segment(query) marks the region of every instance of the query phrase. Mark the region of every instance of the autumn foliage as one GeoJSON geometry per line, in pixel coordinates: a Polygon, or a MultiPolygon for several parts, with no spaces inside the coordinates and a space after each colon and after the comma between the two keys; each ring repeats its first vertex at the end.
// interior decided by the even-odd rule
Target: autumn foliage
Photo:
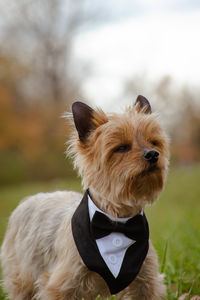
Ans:
{"type": "Polygon", "coordinates": [[[65,143],[67,135],[67,129],[64,120],[61,116],[68,106],[64,103],[56,106],[53,102],[40,99],[28,101],[20,97],[21,93],[16,90],[12,80],[0,80],[0,163],[1,167],[0,178],[0,184],[16,182],[23,180],[37,180],[54,178],[64,176],[72,176],[72,168],[67,160],[65,160],[65,143]]]}

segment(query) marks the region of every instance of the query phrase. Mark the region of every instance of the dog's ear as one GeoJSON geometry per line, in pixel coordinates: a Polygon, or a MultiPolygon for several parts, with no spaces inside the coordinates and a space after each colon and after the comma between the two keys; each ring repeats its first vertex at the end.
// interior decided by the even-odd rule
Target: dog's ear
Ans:
{"type": "Polygon", "coordinates": [[[92,120],[94,112],[94,110],[89,106],[84,103],[77,101],[72,104],[72,109],[73,117],[76,129],[77,129],[78,134],[81,141],[84,142],[90,130],[92,129],[93,125],[92,120]]]}
{"type": "Polygon", "coordinates": [[[144,97],[140,95],[139,95],[136,100],[135,104],[136,108],[137,111],[140,112],[148,114],[151,114],[152,110],[151,111],[151,106],[148,100],[144,97]]]}

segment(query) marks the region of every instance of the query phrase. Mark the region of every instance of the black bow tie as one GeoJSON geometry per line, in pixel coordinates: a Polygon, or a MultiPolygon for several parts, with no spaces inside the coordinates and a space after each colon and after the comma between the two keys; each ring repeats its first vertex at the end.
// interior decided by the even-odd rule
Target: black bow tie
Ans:
{"type": "Polygon", "coordinates": [[[145,215],[143,215],[139,214],[134,217],[129,219],[126,223],[124,223],[117,221],[113,221],[106,216],[106,215],[96,211],[92,219],[91,224],[91,230],[93,235],[95,239],[98,239],[110,234],[110,233],[115,232],[119,232],[124,234],[131,239],[135,240],[148,239],[149,234],[148,225],[145,215]]]}

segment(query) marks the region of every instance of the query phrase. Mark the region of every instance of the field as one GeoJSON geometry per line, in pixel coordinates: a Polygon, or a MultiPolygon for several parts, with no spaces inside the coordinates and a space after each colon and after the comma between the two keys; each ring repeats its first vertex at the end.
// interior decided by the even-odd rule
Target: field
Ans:
{"type": "MultiPolygon", "coordinates": [[[[175,300],[184,293],[188,293],[188,300],[194,295],[200,295],[200,164],[192,167],[180,168],[174,169],[170,171],[166,187],[158,202],[154,205],[146,209],[146,213],[149,221],[151,238],[158,252],[160,264],[160,270],[165,273],[165,280],[168,287],[168,300],[175,300]]],[[[1,188],[0,195],[0,243],[2,241],[8,218],[11,212],[23,197],[41,191],[52,191],[58,189],[72,189],[81,191],[80,182],[75,180],[59,181],[60,180],[46,183],[38,183],[26,184],[1,188]]],[[[2,291],[0,289],[0,300],[4,300],[5,298],[2,291]]]]}

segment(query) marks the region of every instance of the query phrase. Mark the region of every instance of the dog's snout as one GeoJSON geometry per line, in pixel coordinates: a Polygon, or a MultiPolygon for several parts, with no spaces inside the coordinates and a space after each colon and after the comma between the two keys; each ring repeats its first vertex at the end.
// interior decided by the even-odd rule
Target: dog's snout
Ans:
{"type": "Polygon", "coordinates": [[[159,153],[158,151],[149,149],[145,149],[143,157],[145,158],[145,160],[149,161],[151,163],[156,163],[158,161],[159,153]]]}

